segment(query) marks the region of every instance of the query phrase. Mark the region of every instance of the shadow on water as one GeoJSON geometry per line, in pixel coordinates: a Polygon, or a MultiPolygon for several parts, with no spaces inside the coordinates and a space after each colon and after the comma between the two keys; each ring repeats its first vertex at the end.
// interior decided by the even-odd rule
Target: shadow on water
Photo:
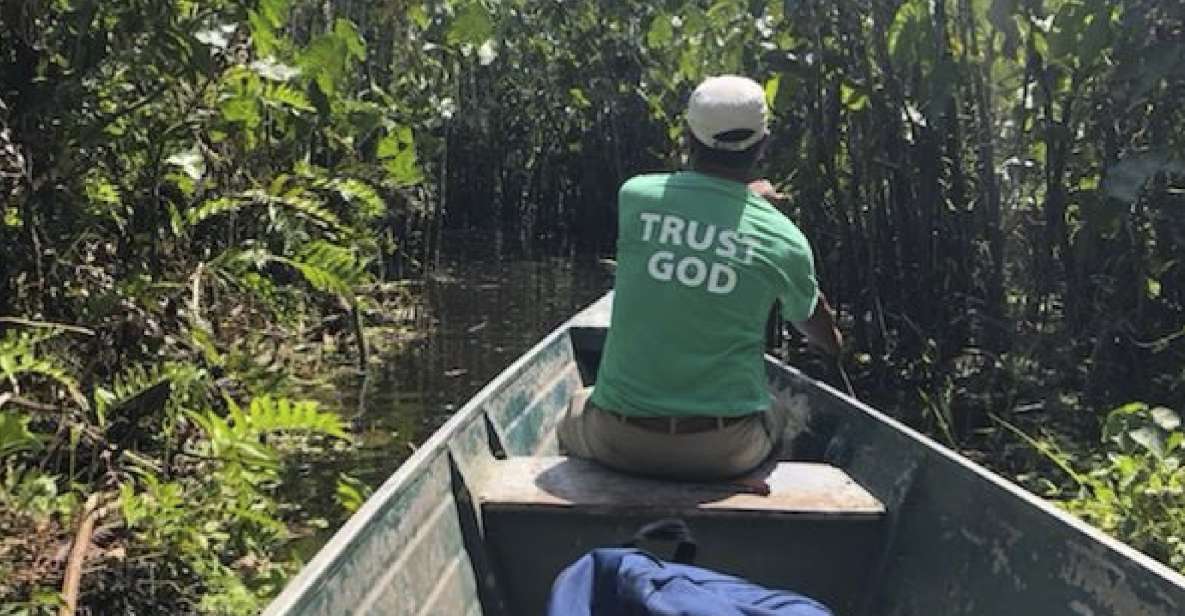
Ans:
{"type": "MultiPolygon", "coordinates": [[[[472,241],[464,253],[443,254],[433,273],[414,289],[400,319],[408,323],[407,333],[373,366],[366,378],[342,379],[325,402],[338,408],[356,411],[350,421],[358,444],[306,468],[290,489],[299,491],[307,509],[323,512],[328,519],[341,518],[341,509],[332,501],[338,475],[343,472],[376,489],[427,438],[486,383],[557,326],[612,287],[612,274],[592,256],[528,258],[501,258],[472,250],[472,241]]],[[[333,532],[329,528],[298,541],[294,548],[308,558],[333,532]]]]}

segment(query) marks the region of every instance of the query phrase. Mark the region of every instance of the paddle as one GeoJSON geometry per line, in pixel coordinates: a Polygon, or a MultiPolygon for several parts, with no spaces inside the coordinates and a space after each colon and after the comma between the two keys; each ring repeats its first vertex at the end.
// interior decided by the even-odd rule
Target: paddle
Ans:
{"type": "Polygon", "coordinates": [[[850,379],[845,369],[843,361],[844,355],[842,351],[834,357],[833,364],[840,377],[844,390],[851,398],[856,399],[857,397],[855,393],[850,379]]]}

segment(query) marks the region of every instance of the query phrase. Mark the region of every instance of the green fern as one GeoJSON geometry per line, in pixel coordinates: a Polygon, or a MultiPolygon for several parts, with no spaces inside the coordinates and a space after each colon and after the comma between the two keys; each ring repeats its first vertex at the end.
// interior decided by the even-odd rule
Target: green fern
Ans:
{"type": "Polygon", "coordinates": [[[333,294],[352,302],[355,296],[354,287],[369,281],[364,265],[351,249],[325,241],[317,241],[312,243],[292,259],[278,258],[298,270],[307,281],[317,290],[333,294]]]}
{"type": "Polygon", "coordinates": [[[373,493],[373,489],[362,481],[342,472],[338,477],[335,493],[335,499],[345,511],[352,514],[358,510],[362,505],[373,493]]]}
{"type": "MultiPolygon", "coordinates": [[[[0,457],[6,457],[18,452],[36,449],[41,446],[41,439],[27,428],[31,418],[26,415],[1,411],[0,416],[0,457]]],[[[0,395],[0,409],[4,404],[4,398],[0,395]]]]}
{"type": "Polygon", "coordinates": [[[344,439],[348,438],[337,415],[319,410],[316,401],[295,401],[285,398],[274,398],[265,395],[254,398],[246,410],[228,398],[227,403],[228,411],[226,416],[221,416],[212,411],[188,412],[189,417],[205,432],[211,456],[221,460],[242,463],[264,469],[278,469],[280,457],[277,451],[263,442],[268,434],[285,433],[321,434],[344,439]]]}
{"type": "Polygon", "coordinates": [[[110,387],[97,386],[94,391],[95,410],[100,427],[105,427],[110,412],[128,404],[134,399],[162,383],[166,378],[163,373],[163,366],[154,366],[146,368],[137,364],[126,369],[115,377],[110,387]]]}
{"type": "Polygon", "coordinates": [[[271,84],[264,88],[263,99],[265,105],[275,108],[289,108],[306,112],[314,112],[315,109],[306,96],[291,86],[281,83],[271,84]]]}
{"type": "Polygon", "coordinates": [[[211,262],[211,267],[232,284],[253,293],[271,307],[278,308],[276,304],[278,289],[272,282],[245,268],[252,267],[261,271],[267,263],[281,263],[297,270],[314,289],[340,297],[350,303],[355,303],[355,287],[370,282],[371,278],[365,268],[365,263],[352,249],[324,240],[315,240],[291,257],[281,256],[260,248],[238,249],[227,250],[211,262]]]}
{"type": "Polygon", "coordinates": [[[64,363],[56,357],[41,352],[40,345],[57,335],[57,331],[30,332],[13,330],[7,333],[0,341],[0,378],[7,381],[15,392],[20,393],[20,382],[23,377],[37,376],[47,379],[62,387],[80,407],[87,408],[86,399],[82,395],[76,380],[70,373],[64,363]]]}
{"type": "Polygon", "coordinates": [[[221,197],[214,199],[208,200],[197,207],[187,212],[185,216],[185,221],[188,226],[194,226],[210,218],[239,210],[245,205],[244,202],[228,197],[221,197]]]}
{"type": "Polygon", "coordinates": [[[294,401],[286,398],[274,398],[264,395],[253,399],[246,414],[241,417],[252,432],[259,434],[296,431],[323,434],[343,439],[347,438],[340,419],[336,414],[321,411],[315,401],[307,400],[294,401]]]}
{"type": "Polygon", "coordinates": [[[199,367],[192,364],[177,362],[148,366],[134,365],[115,376],[109,387],[97,386],[93,395],[99,427],[106,427],[112,410],[130,407],[140,402],[167,383],[169,387],[166,398],[159,401],[161,409],[176,409],[185,398],[193,396],[198,386],[205,377],[205,371],[199,367]]]}
{"type": "Polygon", "coordinates": [[[188,227],[195,226],[208,219],[258,206],[290,211],[317,226],[331,232],[339,233],[348,231],[338,216],[308,196],[308,192],[299,186],[278,195],[259,189],[252,189],[231,197],[222,197],[209,200],[186,213],[185,220],[188,227]]]}
{"type": "Polygon", "coordinates": [[[309,197],[309,193],[302,187],[293,187],[281,195],[276,195],[257,189],[244,192],[243,197],[251,200],[257,204],[291,211],[311,222],[329,231],[342,232],[346,230],[338,216],[331,211],[325,208],[314,199],[309,197]]]}
{"type": "Polygon", "coordinates": [[[319,186],[335,191],[346,201],[351,204],[356,205],[359,209],[360,218],[367,220],[372,220],[382,217],[386,211],[386,204],[374,188],[367,183],[353,178],[336,178],[319,183],[319,186]]]}

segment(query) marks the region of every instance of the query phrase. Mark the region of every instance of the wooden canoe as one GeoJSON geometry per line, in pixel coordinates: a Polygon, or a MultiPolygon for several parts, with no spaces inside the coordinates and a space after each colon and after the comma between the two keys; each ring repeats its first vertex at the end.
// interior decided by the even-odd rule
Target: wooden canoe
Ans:
{"type": "Polygon", "coordinates": [[[628,477],[557,454],[554,426],[573,391],[593,381],[610,314],[611,293],[553,332],[486,386],[386,481],[266,610],[268,615],[357,614],[524,616],[542,614],[551,582],[560,569],[590,548],[616,544],[644,522],[672,515],[686,519],[700,540],[700,564],[815,597],[842,614],[878,616],[982,615],[1177,616],[1185,613],[1185,578],[879,412],[772,359],[768,361],[769,387],[794,417],[787,436],[802,459],[778,464],[769,475],[770,496],[737,493],[727,486],[671,483],[628,477]]]}

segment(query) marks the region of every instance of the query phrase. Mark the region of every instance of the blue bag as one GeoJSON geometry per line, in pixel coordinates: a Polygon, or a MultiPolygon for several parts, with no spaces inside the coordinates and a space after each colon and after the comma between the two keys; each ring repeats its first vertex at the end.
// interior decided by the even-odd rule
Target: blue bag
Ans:
{"type": "Polygon", "coordinates": [[[679,544],[674,562],[666,562],[634,547],[596,549],[582,557],[563,571],[553,584],[546,616],[832,616],[831,610],[816,601],[788,591],[770,590],[743,579],[688,564],[694,558],[695,546],[684,524],[677,520],[665,520],[642,529],[629,546],[644,538],[649,539],[674,536],[679,544]]]}

